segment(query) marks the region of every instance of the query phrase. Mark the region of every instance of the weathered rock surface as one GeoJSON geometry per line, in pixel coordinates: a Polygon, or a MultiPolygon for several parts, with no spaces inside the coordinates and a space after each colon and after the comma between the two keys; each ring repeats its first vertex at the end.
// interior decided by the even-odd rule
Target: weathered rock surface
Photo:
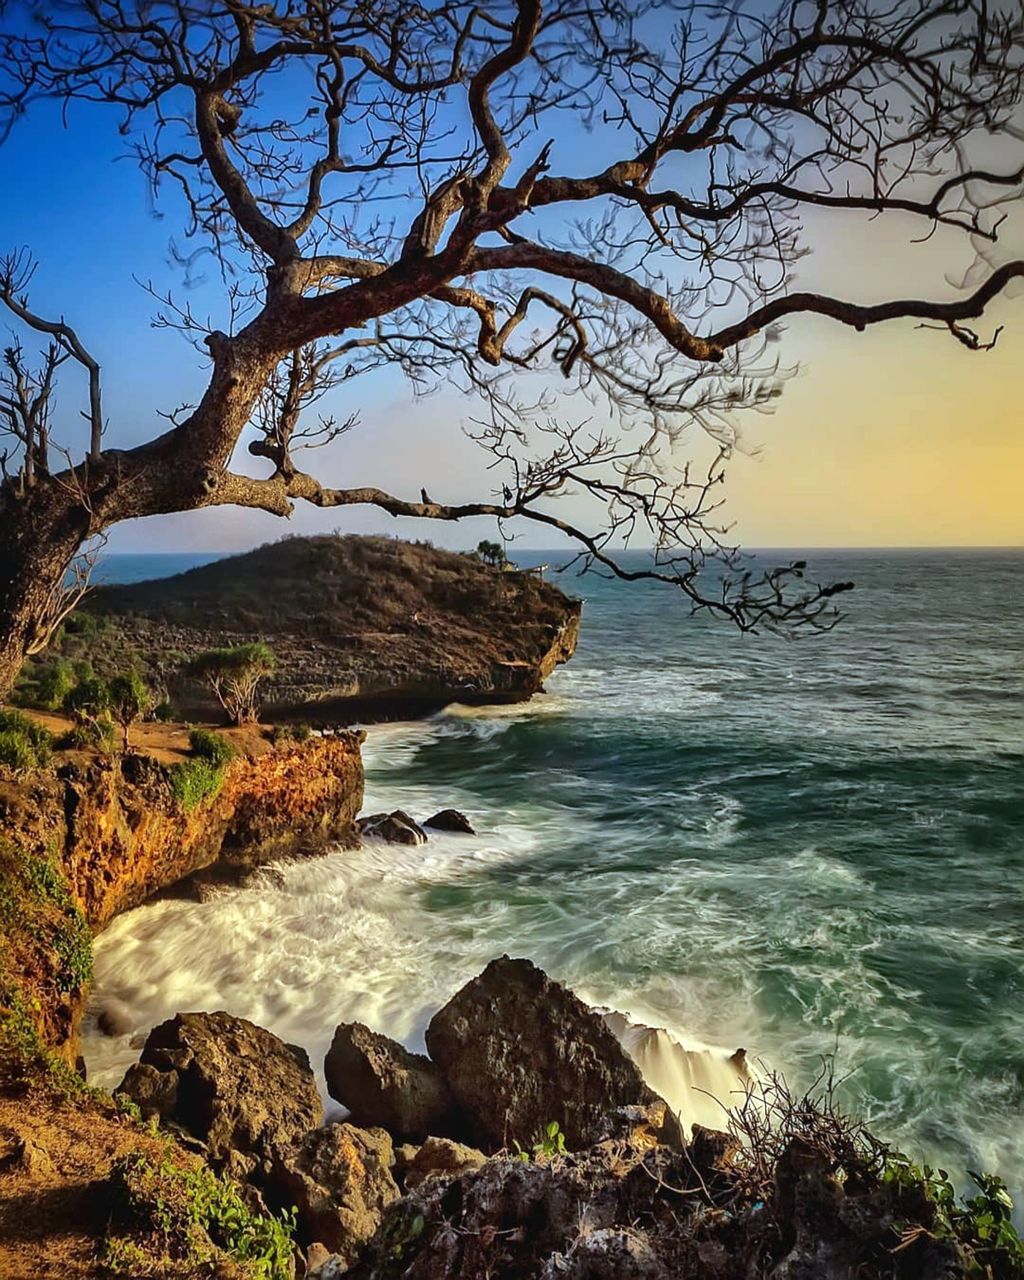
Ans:
{"type": "Polygon", "coordinates": [[[386,842],[413,846],[425,844],[427,840],[426,834],[410,815],[400,809],[389,813],[379,813],[359,818],[357,824],[360,834],[365,837],[380,839],[386,842]]]}
{"type": "Polygon", "coordinates": [[[404,1184],[407,1190],[412,1190],[431,1177],[451,1179],[480,1168],[486,1161],[487,1157],[477,1149],[447,1138],[429,1137],[404,1164],[404,1184]]]}
{"type": "Polygon", "coordinates": [[[428,828],[448,832],[470,834],[476,834],[467,816],[459,811],[451,808],[447,808],[440,811],[427,820],[423,825],[428,828]]]}
{"type": "Polygon", "coordinates": [[[395,1139],[421,1141],[431,1134],[451,1132],[454,1122],[452,1097],[438,1068],[425,1056],[412,1053],[396,1042],[358,1023],[344,1023],[337,1026],[324,1066],[329,1095],[348,1109],[355,1125],[384,1127],[395,1139]]]}
{"type": "Polygon", "coordinates": [[[275,1150],[268,1182],[268,1199],[284,1207],[296,1207],[300,1240],[321,1242],[342,1265],[350,1266],[377,1230],[384,1210],[401,1195],[390,1170],[393,1149],[390,1136],[380,1128],[363,1129],[344,1122],[313,1130],[291,1148],[275,1150]]]}
{"type": "Polygon", "coordinates": [[[321,1122],[323,1109],[306,1053],[247,1020],[220,1012],[180,1014],[154,1028],[148,1037],[138,1067],[130,1070],[119,1090],[205,1144],[210,1162],[237,1178],[264,1186],[276,1151],[294,1145],[321,1122]]]}
{"type": "Polygon", "coordinates": [[[516,1142],[529,1147],[549,1122],[557,1121],[571,1149],[586,1147],[599,1136],[607,1116],[617,1108],[656,1101],[637,1068],[599,1017],[571,992],[528,961],[505,958],[493,961],[482,974],[468,983],[433,1017],[425,1036],[430,1057],[439,1066],[480,1147],[492,1151],[516,1142]]]}

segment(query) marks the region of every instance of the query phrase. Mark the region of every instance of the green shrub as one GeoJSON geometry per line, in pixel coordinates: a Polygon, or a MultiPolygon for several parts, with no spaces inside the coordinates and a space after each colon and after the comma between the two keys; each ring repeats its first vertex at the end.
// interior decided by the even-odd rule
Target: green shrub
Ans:
{"type": "Polygon", "coordinates": [[[39,725],[19,711],[0,709],[0,762],[10,768],[21,771],[44,766],[49,762],[53,744],[53,737],[43,726],[39,725]]]}
{"type": "Polygon", "coordinates": [[[81,637],[88,640],[94,638],[101,628],[99,619],[94,615],[85,611],[72,613],[64,622],[64,630],[66,634],[81,637]]]}
{"type": "Polygon", "coordinates": [[[189,734],[190,748],[196,757],[208,761],[217,768],[221,768],[237,756],[237,751],[231,742],[221,734],[202,728],[193,728],[189,734]]]}
{"type": "Polygon", "coordinates": [[[78,722],[96,720],[110,708],[110,690],[106,681],[94,676],[89,676],[78,680],[74,687],[66,694],[62,702],[62,708],[78,722]]]}
{"type": "Polygon", "coordinates": [[[77,724],[60,739],[59,746],[64,749],[94,749],[102,751],[112,750],[116,740],[116,732],[114,724],[106,715],[97,719],[77,724]]]}
{"type": "Polygon", "coordinates": [[[30,670],[26,670],[24,679],[19,688],[19,696],[22,704],[48,710],[56,710],[60,708],[64,698],[73,686],[75,681],[74,671],[70,663],[64,658],[57,658],[54,662],[42,663],[30,670]]]}
{"type": "Polygon", "coordinates": [[[170,722],[177,719],[175,708],[170,701],[165,699],[157,704],[154,708],[152,714],[155,720],[161,722],[170,722]]]}
{"type": "Polygon", "coordinates": [[[20,733],[9,730],[0,730],[0,764],[19,772],[34,768],[36,764],[36,755],[29,741],[20,733]]]}
{"type": "Polygon", "coordinates": [[[173,796],[180,807],[186,812],[190,812],[205,800],[212,800],[219,792],[223,782],[223,769],[200,757],[194,757],[172,767],[170,771],[170,784],[173,796]]]}
{"type": "Polygon", "coordinates": [[[182,1165],[169,1153],[157,1163],[139,1151],[119,1159],[112,1171],[116,1210],[111,1223],[117,1233],[107,1237],[103,1261],[114,1273],[136,1277],[152,1273],[155,1264],[159,1274],[169,1275],[188,1268],[188,1274],[214,1272],[217,1248],[243,1267],[244,1273],[256,1280],[285,1280],[293,1275],[295,1212],[275,1217],[254,1212],[245,1202],[236,1186],[201,1164],[182,1165]]]}

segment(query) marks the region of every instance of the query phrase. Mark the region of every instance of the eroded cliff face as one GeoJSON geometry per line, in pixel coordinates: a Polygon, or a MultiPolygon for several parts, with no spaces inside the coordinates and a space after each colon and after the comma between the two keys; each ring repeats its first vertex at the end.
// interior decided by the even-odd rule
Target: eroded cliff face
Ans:
{"type": "Polygon", "coordinates": [[[64,862],[72,891],[95,929],[164,888],[218,862],[250,867],[271,859],[320,848],[329,842],[355,840],[354,821],[362,804],[363,776],[359,747],[362,734],[344,733],[280,746],[254,756],[238,758],[228,763],[219,794],[186,813],[173,799],[168,770],[148,756],[95,758],[85,765],[68,765],[63,771],[65,825],[64,862]]]}
{"type": "Polygon", "coordinates": [[[228,762],[219,792],[187,812],[174,796],[169,767],[146,755],[109,756],[77,755],[52,773],[40,772],[20,781],[0,780],[0,832],[13,855],[11,895],[26,907],[41,893],[43,905],[53,906],[52,881],[69,905],[53,919],[52,936],[37,937],[17,928],[17,916],[5,925],[0,1004],[32,1022],[45,1045],[71,1062],[77,1057],[77,1029],[88,981],[85,970],[70,971],[61,916],[78,910],[91,931],[101,930],[115,916],[198,871],[214,867],[247,868],[274,858],[321,850],[326,844],[357,842],[355,820],[363,799],[362,733],[348,732],[263,748],[228,762]]]}

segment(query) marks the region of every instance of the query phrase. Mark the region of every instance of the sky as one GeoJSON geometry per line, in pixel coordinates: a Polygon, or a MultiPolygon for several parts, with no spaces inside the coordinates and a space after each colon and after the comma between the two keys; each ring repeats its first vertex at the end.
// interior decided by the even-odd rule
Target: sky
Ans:
{"type": "MultiPolygon", "coordinates": [[[[1024,366],[1024,297],[1002,299],[977,326],[984,332],[1005,325],[995,351],[971,353],[944,332],[922,331],[906,320],[857,334],[825,319],[807,318],[791,322],[782,348],[786,361],[801,365],[772,416],[746,420],[743,447],[729,464],[725,510],[735,539],[750,547],[1024,545],[1024,451],[1020,371],[1024,366]]],[[[123,155],[114,117],[101,108],[78,108],[65,128],[56,112],[43,106],[18,127],[0,151],[0,247],[29,245],[40,261],[31,299],[40,312],[63,312],[102,364],[109,444],[124,448],[164,429],[158,414],[198,395],[204,374],[196,355],[175,333],[151,327],[155,304],[140,283],[150,279],[203,309],[220,301],[213,282],[188,295],[167,246],[181,231],[173,204],[154,209],[135,163],[123,155]]],[[[399,374],[390,372],[351,384],[329,406],[343,416],[358,409],[361,427],[314,458],[319,477],[334,485],[373,483],[414,499],[423,485],[440,502],[489,497],[486,457],[462,433],[478,406],[466,397],[443,391],[417,401],[399,374]]],[[[968,266],[971,253],[958,239],[939,236],[926,245],[910,246],[914,228],[900,218],[882,225],[854,217],[807,228],[813,251],[799,284],[827,288],[847,297],[869,299],[897,291],[944,298],[956,292],[947,280],[968,266]]],[[[373,510],[300,508],[290,522],[266,514],[227,508],[131,522],[112,531],[111,551],[235,550],[294,532],[383,531],[464,547],[494,534],[493,521],[455,525],[400,521],[373,510]]],[[[678,445],[678,457],[708,457],[708,441],[690,433],[678,445]]],[[[549,531],[516,527],[523,546],[551,546],[549,531]]],[[[1008,223],[1006,249],[1022,251],[1021,218],[1008,223]]],[[[78,411],[69,386],[64,413],[78,411]]]]}

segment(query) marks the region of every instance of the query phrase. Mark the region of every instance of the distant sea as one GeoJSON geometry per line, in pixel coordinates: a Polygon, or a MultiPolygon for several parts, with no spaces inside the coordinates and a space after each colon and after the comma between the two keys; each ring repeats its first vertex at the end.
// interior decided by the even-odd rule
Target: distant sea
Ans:
{"type": "MultiPolygon", "coordinates": [[[[140,1035],[179,1008],[227,1008],[306,1046],[318,1061],[338,1020],[356,1018],[419,1047],[429,1014],[491,958],[504,952],[528,956],[588,998],[664,1027],[685,1042],[732,1052],[738,1045],[803,1086],[815,1078],[822,1056],[834,1054],[844,1102],[884,1136],[962,1177],[969,1167],[1000,1172],[1020,1198],[1024,1183],[1024,551],[826,551],[806,556],[819,576],[855,580],[839,629],[800,641],[737,635],[725,624],[691,616],[669,588],[572,577],[560,585],[586,599],[580,651],[550,681],[548,694],[521,708],[450,709],[425,723],[372,729],[366,748],[368,809],[402,807],[421,817],[450,804],[470,814],[478,837],[435,837],[425,850],[377,846],[288,867],[284,880],[203,904],[165,901],[121,917],[98,941],[96,1007],[115,1006],[140,1035]]],[[[212,557],[109,557],[104,573],[119,581],[175,572],[212,557]]],[[[100,1082],[113,1084],[138,1047],[91,1032],[86,1057],[100,1082]]]]}

